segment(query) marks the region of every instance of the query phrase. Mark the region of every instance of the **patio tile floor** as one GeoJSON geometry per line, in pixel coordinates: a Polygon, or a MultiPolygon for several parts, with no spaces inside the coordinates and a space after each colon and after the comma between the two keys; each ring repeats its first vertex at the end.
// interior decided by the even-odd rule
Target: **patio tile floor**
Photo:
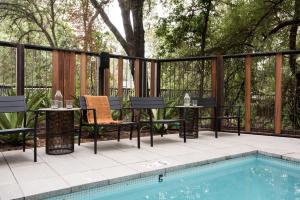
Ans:
{"type": "Polygon", "coordinates": [[[119,144],[116,140],[110,141],[98,141],[98,155],[93,154],[93,143],[82,143],[80,147],[75,143],[75,152],[67,155],[45,155],[45,148],[38,148],[38,162],[34,164],[32,149],[27,149],[25,153],[21,151],[10,151],[0,153],[0,200],[11,199],[41,199],[48,196],[50,191],[56,191],[59,193],[65,193],[91,186],[110,184],[122,181],[129,179],[142,177],[161,172],[174,170],[188,165],[197,164],[203,164],[210,162],[257,152],[290,160],[300,161],[300,139],[252,135],[241,135],[240,137],[232,133],[221,133],[219,138],[215,139],[213,133],[208,131],[200,131],[198,139],[188,139],[187,143],[183,143],[183,139],[178,137],[178,135],[165,135],[162,139],[159,135],[154,137],[154,147],[150,147],[149,141],[149,137],[145,137],[141,138],[141,149],[137,149],[135,137],[132,141],[126,139],[122,139],[119,144]]]}

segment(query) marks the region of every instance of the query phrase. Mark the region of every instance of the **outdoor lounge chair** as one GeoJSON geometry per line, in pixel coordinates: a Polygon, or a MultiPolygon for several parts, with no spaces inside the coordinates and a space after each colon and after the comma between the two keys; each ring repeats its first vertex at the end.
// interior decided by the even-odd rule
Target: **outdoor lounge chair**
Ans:
{"type": "Polygon", "coordinates": [[[218,124],[221,124],[222,120],[225,119],[235,119],[237,120],[238,132],[239,137],[240,135],[240,106],[223,106],[221,107],[222,113],[221,115],[217,115],[217,105],[216,100],[214,97],[210,97],[208,98],[192,98],[193,100],[197,100],[198,104],[198,106],[203,106],[203,108],[212,108],[213,110],[213,116],[211,117],[202,117],[200,114],[199,120],[204,120],[209,119],[214,120],[214,124],[215,138],[218,138],[218,124]]]}
{"type": "Polygon", "coordinates": [[[37,162],[37,146],[36,131],[37,125],[38,111],[35,111],[27,110],[24,96],[0,96],[0,112],[1,114],[6,113],[15,113],[20,117],[22,117],[18,115],[23,115],[23,126],[21,127],[17,127],[8,129],[0,130],[0,135],[3,135],[18,134],[22,133],[23,145],[23,152],[25,152],[26,145],[25,140],[26,142],[26,134],[30,132],[33,133],[34,145],[34,162],[37,162]],[[29,112],[33,112],[35,113],[34,122],[34,127],[32,128],[27,127],[27,117],[26,113],[29,112]]]}
{"type": "MultiPolygon", "coordinates": [[[[107,96],[91,96],[85,95],[87,96],[79,96],[81,110],[80,115],[80,121],[79,132],[78,145],[80,145],[82,127],[85,126],[93,127],[94,141],[94,153],[97,154],[97,137],[99,132],[99,128],[110,127],[117,127],[118,131],[118,141],[120,141],[120,133],[122,126],[136,126],[137,130],[137,145],[140,149],[140,137],[138,124],[134,122],[124,122],[120,120],[122,116],[121,114],[119,120],[113,120],[112,118],[111,109],[114,109],[120,111],[122,110],[120,104],[118,105],[116,99],[111,98],[111,106],[107,96]]],[[[120,98],[118,102],[120,103],[120,98]]]]}
{"type": "MultiPolygon", "coordinates": [[[[164,99],[161,97],[131,97],[130,101],[131,101],[131,108],[138,111],[137,122],[141,124],[149,124],[150,128],[150,137],[151,147],[153,147],[153,124],[157,123],[164,124],[172,124],[180,122],[183,127],[183,130],[184,142],[186,142],[186,138],[185,121],[184,119],[161,119],[154,120],[153,117],[152,109],[164,109],[168,108],[165,106],[164,99]],[[141,110],[146,110],[147,114],[149,118],[150,119],[141,121],[141,110]]],[[[164,118],[165,118],[165,114],[164,114],[164,118]]],[[[165,113],[165,109],[164,111],[164,113],[165,113]]]]}

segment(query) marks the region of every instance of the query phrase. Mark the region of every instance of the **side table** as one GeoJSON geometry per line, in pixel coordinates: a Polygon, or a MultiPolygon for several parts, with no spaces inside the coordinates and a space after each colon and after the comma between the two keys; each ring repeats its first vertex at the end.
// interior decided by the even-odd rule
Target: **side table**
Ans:
{"type": "Polygon", "coordinates": [[[50,108],[44,108],[38,110],[46,113],[46,153],[52,155],[59,155],[66,154],[74,152],[74,134],[75,130],[74,125],[74,111],[80,110],[80,108],[71,108],[73,109],[61,108],[56,109],[50,108]]]}
{"type": "MultiPolygon", "coordinates": [[[[180,113],[179,114],[181,119],[185,119],[186,127],[186,136],[189,140],[190,139],[198,138],[198,125],[199,113],[199,109],[203,108],[203,106],[175,106],[180,109],[180,113]]],[[[180,128],[180,137],[183,137],[183,128],[180,128]]]]}

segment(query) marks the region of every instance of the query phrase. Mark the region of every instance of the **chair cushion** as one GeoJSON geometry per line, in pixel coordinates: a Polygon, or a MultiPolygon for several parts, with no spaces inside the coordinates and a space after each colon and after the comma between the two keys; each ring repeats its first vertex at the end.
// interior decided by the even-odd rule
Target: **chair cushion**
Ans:
{"type": "MultiPolygon", "coordinates": [[[[112,119],[112,115],[111,113],[109,101],[107,96],[95,96],[85,95],[86,103],[88,109],[94,109],[96,110],[97,124],[106,124],[104,125],[111,124],[119,124],[123,122],[121,121],[117,121],[112,119]]],[[[88,123],[93,125],[94,121],[93,111],[88,111],[87,113],[88,123]]]]}

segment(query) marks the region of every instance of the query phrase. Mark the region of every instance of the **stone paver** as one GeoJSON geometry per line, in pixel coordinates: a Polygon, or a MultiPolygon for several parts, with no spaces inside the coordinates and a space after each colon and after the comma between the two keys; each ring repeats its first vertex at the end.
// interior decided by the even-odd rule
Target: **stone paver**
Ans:
{"type": "Polygon", "coordinates": [[[61,194],[79,190],[85,188],[110,184],[134,178],[142,177],[195,165],[203,164],[236,157],[258,152],[267,155],[280,157],[287,160],[300,161],[300,139],[275,137],[252,135],[242,135],[238,138],[237,134],[227,133],[220,133],[219,138],[215,139],[213,133],[208,131],[200,131],[198,139],[188,139],[187,143],[183,143],[183,139],[178,137],[178,135],[165,135],[162,139],[159,135],[154,137],[154,147],[150,147],[150,137],[143,137],[141,140],[141,149],[137,149],[136,139],[131,140],[123,139],[118,143],[117,141],[98,141],[98,154],[95,155],[93,151],[93,143],[82,143],[80,147],[75,143],[75,153],[64,155],[47,155],[44,148],[38,148],[38,162],[34,164],[32,149],[27,149],[25,153],[21,151],[10,151],[0,153],[0,200],[11,199],[31,199],[42,199],[53,194],[53,190],[57,194],[61,194]]]}

